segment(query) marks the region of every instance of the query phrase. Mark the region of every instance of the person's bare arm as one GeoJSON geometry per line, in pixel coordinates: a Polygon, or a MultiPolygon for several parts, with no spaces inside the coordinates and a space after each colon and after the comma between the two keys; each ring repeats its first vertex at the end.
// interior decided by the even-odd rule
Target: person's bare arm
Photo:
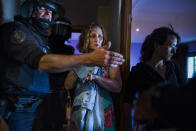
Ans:
{"type": "Polygon", "coordinates": [[[70,90],[74,88],[77,80],[76,76],[75,76],[73,71],[70,71],[67,76],[65,80],[65,81],[64,85],[67,90],[70,90]]]}
{"type": "Polygon", "coordinates": [[[114,67],[120,65],[124,62],[123,56],[121,54],[114,52],[108,51],[103,48],[100,48],[90,53],[88,53],[81,55],[66,55],[48,54],[41,57],[38,67],[38,70],[41,72],[45,71],[48,72],[63,72],[71,69],[74,67],[81,65],[92,65],[105,66],[109,64],[110,65],[114,67]]]}
{"type": "Polygon", "coordinates": [[[86,64],[90,64],[91,62],[91,61],[88,55],[62,55],[52,54],[49,54],[45,55],[41,58],[38,66],[38,70],[41,72],[63,72],[69,70],[74,67],[78,66],[79,65],[86,64]]]}
{"type": "Polygon", "coordinates": [[[109,70],[109,76],[110,76],[109,78],[105,78],[101,76],[95,75],[91,75],[88,77],[87,78],[87,79],[92,80],[94,80],[97,84],[111,92],[120,92],[122,86],[122,82],[120,72],[119,67],[110,67],[109,70]]]}

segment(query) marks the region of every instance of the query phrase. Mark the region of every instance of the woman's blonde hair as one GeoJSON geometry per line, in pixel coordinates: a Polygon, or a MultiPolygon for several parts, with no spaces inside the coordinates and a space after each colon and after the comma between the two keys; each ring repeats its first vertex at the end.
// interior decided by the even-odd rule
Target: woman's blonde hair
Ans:
{"type": "Polygon", "coordinates": [[[95,23],[93,23],[91,24],[84,29],[81,34],[79,38],[79,42],[77,46],[77,47],[81,53],[86,53],[90,52],[89,45],[90,44],[89,40],[90,34],[93,28],[97,28],[97,27],[101,29],[103,34],[103,39],[102,46],[106,44],[106,33],[102,25],[95,23]]]}

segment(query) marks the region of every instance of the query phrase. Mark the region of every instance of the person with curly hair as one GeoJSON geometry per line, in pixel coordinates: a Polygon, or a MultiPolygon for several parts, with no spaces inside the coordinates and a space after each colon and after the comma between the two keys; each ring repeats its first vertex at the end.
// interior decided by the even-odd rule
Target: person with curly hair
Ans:
{"type": "MultiPolygon", "coordinates": [[[[141,52],[141,60],[136,66],[132,67],[131,71],[129,76],[128,85],[125,92],[125,107],[128,109],[125,116],[130,120],[131,117],[131,109],[130,105],[134,106],[134,103],[138,96],[143,92],[144,92],[151,87],[161,83],[170,83],[176,86],[177,87],[185,84],[186,80],[180,67],[172,60],[172,56],[176,53],[177,45],[180,41],[180,37],[173,29],[166,27],[160,27],[155,29],[154,28],[153,32],[146,37],[142,45],[141,52]]],[[[146,130],[172,129],[176,129],[178,127],[173,126],[173,124],[169,122],[171,121],[166,120],[161,117],[157,117],[153,122],[149,124],[149,123],[144,127],[145,126],[141,127],[146,130]]],[[[126,125],[131,125],[131,121],[126,125]]]]}
{"type": "MultiPolygon", "coordinates": [[[[114,108],[111,96],[110,97],[110,92],[120,92],[122,85],[121,77],[119,67],[100,66],[90,67],[86,67],[84,66],[79,69],[75,69],[69,73],[65,82],[65,86],[67,90],[75,88],[74,98],[71,113],[71,118],[75,124],[75,128],[77,131],[86,130],[84,131],[91,130],[108,130],[112,131],[115,130],[114,108]],[[83,72],[87,72],[86,74],[83,72]]],[[[104,29],[101,25],[93,23],[88,26],[82,33],[80,36],[78,47],[79,51],[83,53],[89,53],[107,44],[106,35],[104,29]]]]}

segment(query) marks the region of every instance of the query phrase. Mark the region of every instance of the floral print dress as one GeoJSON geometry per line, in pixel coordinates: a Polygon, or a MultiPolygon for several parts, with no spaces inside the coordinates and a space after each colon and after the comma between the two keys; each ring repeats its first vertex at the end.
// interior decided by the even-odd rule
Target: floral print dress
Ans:
{"type": "MultiPolygon", "coordinates": [[[[71,117],[74,123],[75,130],[78,131],[115,131],[114,112],[114,108],[111,96],[110,97],[110,92],[101,87],[93,81],[88,81],[84,80],[78,80],[77,84],[76,85],[74,101],[72,106],[71,117]]],[[[96,74],[105,78],[109,78],[109,68],[107,67],[98,67],[98,70],[96,74]]]]}
{"type": "MultiPolygon", "coordinates": [[[[114,107],[112,99],[109,91],[108,91],[103,88],[102,88],[104,99],[104,130],[107,131],[115,131],[115,122],[114,111],[114,107]]],[[[109,76],[109,68],[107,67],[102,67],[102,75],[104,78],[108,78],[109,76]]]]}

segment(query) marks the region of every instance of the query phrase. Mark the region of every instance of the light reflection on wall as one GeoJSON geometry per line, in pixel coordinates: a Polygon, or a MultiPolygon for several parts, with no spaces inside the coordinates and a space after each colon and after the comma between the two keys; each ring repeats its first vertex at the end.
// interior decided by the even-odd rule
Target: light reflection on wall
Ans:
{"type": "Polygon", "coordinates": [[[188,57],[187,62],[188,66],[186,67],[188,67],[187,70],[188,74],[187,72],[188,78],[192,78],[194,75],[194,58],[196,57],[188,57]]]}
{"type": "Polygon", "coordinates": [[[130,63],[130,69],[131,71],[131,67],[134,66],[139,62],[140,62],[140,55],[141,57],[140,52],[142,44],[143,43],[131,43],[131,48],[130,63]]]}
{"type": "Polygon", "coordinates": [[[69,42],[66,41],[65,43],[66,45],[70,45],[74,47],[75,51],[74,55],[75,54],[81,54],[77,48],[76,46],[77,46],[79,39],[79,37],[81,33],[74,33],[76,32],[72,33],[72,36],[69,40],[69,42]]]}

